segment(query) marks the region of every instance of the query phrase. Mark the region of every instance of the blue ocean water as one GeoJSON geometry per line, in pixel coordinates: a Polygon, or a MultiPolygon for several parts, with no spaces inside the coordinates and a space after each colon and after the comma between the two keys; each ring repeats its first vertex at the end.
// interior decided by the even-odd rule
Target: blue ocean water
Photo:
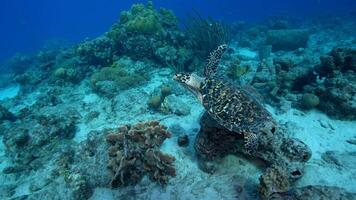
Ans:
{"type": "MultiPolygon", "coordinates": [[[[30,52],[40,48],[49,40],[62,39],[72,43],[80,41],[87,37],[93,38],[105,32],[110,25],[117,21],[120,11],[126,10],[134,3],[146,1],[133,1],[129,0],[121,1],[110,0],[102,1],[97,0],[85,1],[71,1],[67,0],[57,1],[53,1],[39,0],[35,2],[24,0],[1,0],[0,15],[1,32],[0,35],[0,61],[19,52],[30,52]]],[[[196,10],[203,15],[212,17],[230,22],[238,20],[251,21],[258,21],[270,16],[279,15],[286,15],[302,17],[324,14],[345,14],[356,11],[356,2],[352,0],[308,0],[292,1],[276,0],[272,1],[256,0],[247,1],[241,0],[225,0],[221,1],[213,0],[207,2],[202,0],[194,0],[189,2],[156,0],[154,2],[157,7],[165,7],[173,10],[177,16],[183,19],[194,10],[196,10]]]]}
{"type": "Polygon", "coordinates": [[[53,1],[45,0],[0,0],[0,200],[29,199],[54,200],[112,200],[116,199],[133,200],[236,200],[250,199],[255,200],[356,200],[356,0],[270,0],[193,0],[189,1],[167,0],[140,1],[122,0],[53,1]]]}

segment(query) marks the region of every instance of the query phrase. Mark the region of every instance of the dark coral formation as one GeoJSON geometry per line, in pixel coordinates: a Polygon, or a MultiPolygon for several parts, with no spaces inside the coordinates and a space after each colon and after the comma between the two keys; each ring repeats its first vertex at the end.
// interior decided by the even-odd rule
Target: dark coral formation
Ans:
{"type": "Polygon", "coordinates": [[[321,56],[320,59],[321,63],[315,67],[316,72],[321,76],[324,77],[330,77],[335,76],[332,74],[338,72],[336,71],[342,72],[346,72],[349,70],[356,72],[356,49],[354,48],[341,47],[337,47],[333,49],[326,55],[321,56]]]}
{"type": "MultiPolygon", "coordinates": [[[[284,192],[290,189],[294,182],[303,176],[303,172],[305,164],[311,157],[311,151],[308,146],[298,139],[286,138],[281,131],[276,129],[268,131],[261,130],[257,139],[257,148],[253,155],[255,159],[263,161],[267,168],[263,175],[260,178],[259,194],[263,199],[268,197],[275,192],[284,192]]],[[[214,165],[215,161],[229,154],[240,155],[251,157],[250,153],[246,152],[244,145],[244,138],[241,134],[237,134],[226,129],[217,123],[209,114],[205,113],[200,121],[201,129],[196,138],[195,143],[195,148],[198,155],[199,167],[203,170],[209,173],[212,173],[216,170],[214,165]]]]}
{"type": "MultiPolygon", "coordinates": [[[[262,129],[257,139],[258,147],[253,156],[258,159],[262,160],[268,166],[278,166],[285,171],[289,181],[293,182],[302,176],[305,163],[311,158],[311,151],[302,141],[295,139],[285,137],[281,130],[277,130],[263,131],[262,129]]],[[[251,156],[244,148],[244,139],[242,135],[230,131],[224,128],[211,118],[209,114],[205,113],[200,121],[201,129],[196,138],[195,143],[195,148],[198,154],[198,158],[202,161],[199,163],[203,170],[209,172],[214,172],[212,166],[206,166],[206,162],[210,162],[220,158],[229,154],[251,156]]]]}
{"type": "Polygon", "coordinates": [[[116,132],[107,135],[106,140],[111,146],[108,151],[110,158],[108,166],[109,169],[112,174],[111,186],[116,187],[139,183],[143,176],[147,174],[151,180],[156,181],[162,185],[168,184],[168,177],[176,174],[173,164],[175,158],[169,155],[162,153],[159,149],[164,140],[170,137],[171,135],[165,126],[161,125],[156,121],[150,121],[152,122],[139,123],[132,126],[127,125],[122,127],[116,132]]]}
{"type": "Polygon", "coordinates": [[[275,167],[268,168],[264,174],[259,178],[260,184],[258,190],[260,196],[264,199],[268,198],[270,195],[276,192],[283,192],[287,191],[290,187],[290,183],[288,179],[288,175],[284,169],[283,171],[283,168],[277,166],[273,166],[275,167]]]}

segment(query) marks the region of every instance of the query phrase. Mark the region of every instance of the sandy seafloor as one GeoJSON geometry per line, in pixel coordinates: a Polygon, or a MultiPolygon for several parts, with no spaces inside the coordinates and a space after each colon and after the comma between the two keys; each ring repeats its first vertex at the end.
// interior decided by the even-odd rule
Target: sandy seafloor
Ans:
{"type": "MultiPolygon", "coordinates": [[[[78,87],[71,88],[68,92],[60,97],[66,99],[68,106],[82,105],[77,107],[83,116],[90,110],[96,110],[102,113],[100,117],[87,124],[83,122],[78,124],[78,130],[74,139],[78,143],[86,139],[87,134],[92,130],[114,127],[124,124],[153,119],[162,119],[162,123],[170,127],[181,126],[184,133],[188,134],[191,142],[189,147],[185,148],[179,147],[176,141],[179,133],[173,134],[172,138],[166,140],[162,147],[162,151],[170,154],[176,157],[175,166],[177,170],[177,177],[171,178],[167,187],[163,189],[158,185],[151,182],[146,178],[137,186],[120,189],[96,188],[91,198],[92,200],[107,199],[122,199],[124,195],[137,199],[236,199],[237,189],[240,194],[238,199],[251,198],[250,194],[254,193],[263,169],[258,164],[236,156],[228,156],[219,162],[219,167],[216,173],[212,175],[204,173],[198,168],[192,145],[195,135],[199,129],[199,118],[204,110],[195,98],[187,92],[182,93],[178,96],[172,95],[180,105],[190,110],[190,114],[186,116],[166,115],[156,112],[148,112],[144,108],[150,93],[164,82],[171,82],[171,71],[167,69],[152,70],[151,79],[147,84],[121,92],[115,99],[116,104],[110,108],[108,100],[99,97],[89,89],[87,81],[83,81],[78,87]]],[[[304,176],[296,182],[296,186],[317,185],[339,186],[351,192],[356,192],[356,161],[353,156],[356,151],[356,145],[346,142],[356,138],[356,122],[335,120],[316,110],[305,112],[290,108],[284,113],[279,113],[270,106],[267,106],[281,125],[288,127],[289,136],[298,138],[305,142],[312,150],[312,158],[307,162],[304,176]],[[334,163],[322,158],[322,154],[330,150],[338,160],[334,163]]],[[[33,181],[41,181],[41,177],[45,177],[46,169],[35,173],[33,172],[26,177],[17,180],[16,196],[29,194],[29,184],[33,181]]],[[[9,110],[15,112],[25,106],[33,104],[43,88],[39,88],[34,92],[25,97],[24,104],[13,107],[9,110]]],[[[19,89],[15,86],[0,90],[1,99],[14,97],[19,89]]],[[[5,156],[5,148],[1,142],[0,149],[0,170],[7,166],[8,162],[5,156]]],[[[13,183],[14,180],[0,175],[0,183],[13,183]]]]}

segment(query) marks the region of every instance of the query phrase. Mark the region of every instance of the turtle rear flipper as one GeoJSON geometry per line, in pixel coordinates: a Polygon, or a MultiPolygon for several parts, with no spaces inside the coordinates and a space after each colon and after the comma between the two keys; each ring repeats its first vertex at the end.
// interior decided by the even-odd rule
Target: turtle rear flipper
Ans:
{"type": "Polygon", "coordinates": [[[257,151],[258,145],[258,139],[256,134],[252,133],[244,133],[245,145],[244,144],[245,149],[245,152],[250,155],[252,155],[257,151]]]}

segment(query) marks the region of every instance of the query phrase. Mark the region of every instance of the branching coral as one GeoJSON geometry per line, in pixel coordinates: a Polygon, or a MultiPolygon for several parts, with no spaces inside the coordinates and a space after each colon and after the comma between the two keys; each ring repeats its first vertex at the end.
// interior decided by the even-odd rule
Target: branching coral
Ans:
{"type": "Polygon", "coordinates": [[[172,136],[164,125],[160,125],[158,121],[149,121],[151,122],[139,123],[132,126],[128,125],[120,127],[118,131],[107,135],[106,140],[112,146],[107,150],[110,158],[109,161],[108,168],[112,174],[111,186],[115,188],[121,186],[129,185],[138,183],[142,178],[143,176],[147,174],[151,180],[156,181],[162,185],[166,185],[168,182],[168,176],[175,176],[176,172],[173,166],[174,157],[163,153],[159,149],[160,145],[168,138],[172,136]]]}

